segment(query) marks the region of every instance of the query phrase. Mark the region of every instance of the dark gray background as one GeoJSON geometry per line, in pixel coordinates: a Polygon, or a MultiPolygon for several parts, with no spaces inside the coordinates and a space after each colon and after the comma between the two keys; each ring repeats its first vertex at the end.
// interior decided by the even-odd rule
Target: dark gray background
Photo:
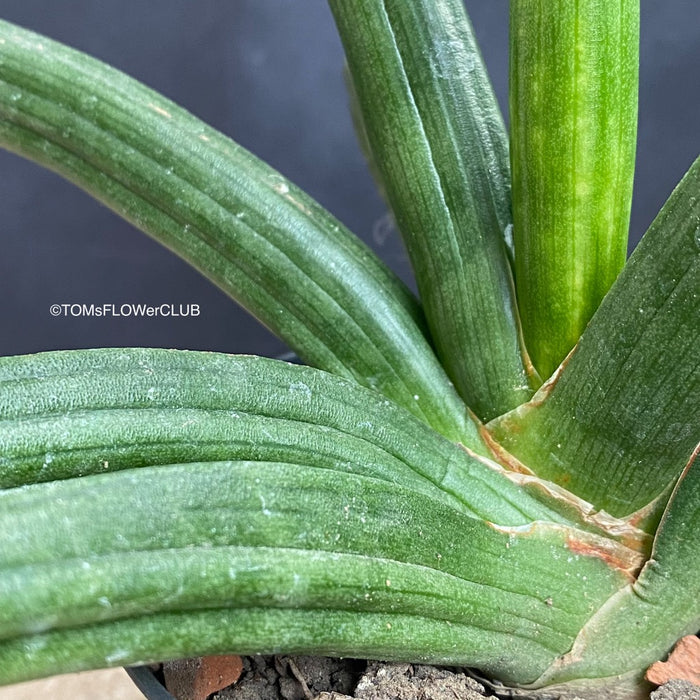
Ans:
{"type": "MultiPolygon", "coordinates": [[[[142,80],[228,134],[297,182],[383,255],[404,277],[407,273],[406,259],[393,233],[387,237],[383,204],[376,194],[353,136],[341,74],[342,53],[325,0],[2,0],[1,16],[86,51],[142,80]]],[[[184,263],[58,177],[9,154],[0,151],[0,355],[75,347],[145,345],[277,354],[284,346],[184,263]],[[188,320],[51,318],[48,306],[53,303],[199,303],[202,317],[188,320]]],[[[631,236],[637,241],[669,193],[700,150],[700,13],[697,0],[643,0],[639,149],[631,236]]],[[[467,4],[502,106],[507,96],[507,0],[469,0],[467,4]]]]}

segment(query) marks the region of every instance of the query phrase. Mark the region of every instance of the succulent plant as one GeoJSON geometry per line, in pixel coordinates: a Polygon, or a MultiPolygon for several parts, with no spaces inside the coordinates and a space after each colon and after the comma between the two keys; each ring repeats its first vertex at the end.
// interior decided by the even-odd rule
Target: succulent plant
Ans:
{"type": "Polygon", "coordinates": [[[250,153],[155,92],[92,58],[8,23],[0,23],[0,144],[59,172],[184,258],[278,334],[309,367],[257,357],[156,349],[96,349],[0,358],[0,684],[68,671],[220,652],[302,652],[470,666],[516,692],[537,697],[643,698],[645,669],[700,624],[700,469],[697,465],[700,383],[700,159],[687,173],[625,264],[636,138],[639,0],[511,0],[510,143],[461,0],[329,0],[344,45],[357,134],[407,247],[418,285],[420,302],[369,249],[309,196],[250,153]]]}

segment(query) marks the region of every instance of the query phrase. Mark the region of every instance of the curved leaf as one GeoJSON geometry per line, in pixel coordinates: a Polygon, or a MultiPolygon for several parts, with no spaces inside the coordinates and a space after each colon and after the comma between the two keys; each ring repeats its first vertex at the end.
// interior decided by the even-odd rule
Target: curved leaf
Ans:
{"type": "Polygon", "coordinates": [[[592,320],[581,341],[552,383],[530,404],[500,419],[490,427],[502,445],[541,477],[555,481],[601,509],[621,518],[644,508],[675,482],[700,438],[700,325],[698,321],[698,300],[700,296],[700,159],[696,161],[672,194],[592,320]]]}
{"type": "Polygon", "coordinates": [[[529,681],[569,647],[581,624],[630,577],[624,563],[592,553],[625,551],[621,547],[561,526],[538,524],[523,528],[498,528],[463,514],[425,495],[368,477],[281,463],[225,462],[143,468],[23,487],[0,492],[0,636],[0,683],[59,671],[224,650],[347,652],[398,659],[477,664],[507,680],[529,681]],[[585,541],[591,546],[585,554],[573,544],[585,541]],[[224,626],[210,624],[217,620],[231,622],[224,626]]]}
{"type": "Polygon", "coordinates": [[[700,461],[696,460],[699,446],[674,492],[659,528],[652,555],[635,583],[619,591],[585,626],[571,652],[558,661],[542,680],[551,684],[585,678],[598,680],[576,683],[582,688],[589,687],[593,693],[600,692],[602,686],[614,685],[613,677],[621,676],[628,680],[639,679],[653,662],[665,657],[680,637],[700,631],[700,539],[700,461]]]}
{"type": "Polygon", "coordinates": [[[479,444],[464,407],[423,336],[420,308],[407,290],[373,253],[308,196],[245,150],[161,96],[114,69],[44,38],[2,21],[0,31],[0,144],[62,174],[180,255],[248,309],[290,345],[307,362],[378,389],[451,438],[469,444],[479,444]]]}
{"type": "Polygon", "coordinates": [[[523,491],[490,462],[470,456],[465,450],[434,432],[404,409],[354,383],[314,369],[256,357],[238,357],[212,353],[149,349],[103,349],[59,352],[0,359],[0,487],[150,465],[209,459],[254,459],[311,465],[333,470],[358,473],[401,484],[440,499],[465,512],[502,525],[522,525],[540,519],[564,523],[571,522],[523,491]]]}
{"type": "Polygon", "coordinates": [[[498,109],[461,0],[361,0],[329,0],[344,46],[371,153],[399,228],[405,240],[438,354],[465,401],[483,419],[493,418],[527,400],[532,394],[522,355],[512,277],[503,233],[511,222],[506,135],[498,109]]]}
{"type": "Polygon", "coordinates": [[[514,229],[518,299],[525,339],[534,364],[543,377],[549,377],[575,344],[623,266],[626,257],[636,145],[639,56],[639,0],[511,0],[510,94],[514,229]]]}

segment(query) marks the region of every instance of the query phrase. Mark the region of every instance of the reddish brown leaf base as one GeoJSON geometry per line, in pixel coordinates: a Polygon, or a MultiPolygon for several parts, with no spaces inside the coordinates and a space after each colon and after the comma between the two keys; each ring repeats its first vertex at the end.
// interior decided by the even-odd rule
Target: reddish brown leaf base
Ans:
{"type": "Polygon", "coordinates": [[[174,661],[164,664],[164,671],[166,686],[172,695],[179,700],[204,700],[214,693],[236,682],[241,674],[243,666],[241,657],[232,655],[220,655],[174,661]]]}
{"type": "Polygon", "coordinates": [[[668,661],[655,663],[646,671],[646,680],[657,685],[661,685],[675,679],[688,681],[700,687],[700,639],[695,636],[686,636],[679,641],[669,656],[668,661]]]}

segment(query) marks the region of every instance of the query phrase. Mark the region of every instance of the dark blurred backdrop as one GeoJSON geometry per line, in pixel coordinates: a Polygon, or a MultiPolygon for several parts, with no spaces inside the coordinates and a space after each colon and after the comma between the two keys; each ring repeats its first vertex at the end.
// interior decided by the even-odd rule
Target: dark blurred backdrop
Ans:
{"type": "MultiPolygon", "coordinates": [[[[384,207],[376,193],[354,139],[342,77],[342,52],[325,0],[2,0],[0,16],[86,51],[137,77],[243,144],[303,187],[371,245],[406,279],[410,273],[399,241],[387,225],[384,207]]],[[[276,354],[285,348],[237,306],[184,263],[58,177],[5,152],[0,152],[0,355],[76,347],[141,345],[276,354]],[[196,319],[118,319],[52,318],[49,313],[51,303],[199,303],[203,313],[196,319]]],[[[671,190],[700,151],[700,13],[697,0],[667,0],[663,2],[643,2],[640,113],[636,187],[632,223],[632,240],[638,240],[671,190]]],[[[468,0],[467,5],[503,107],[507,96],[507,0],[468,0]]]]}

